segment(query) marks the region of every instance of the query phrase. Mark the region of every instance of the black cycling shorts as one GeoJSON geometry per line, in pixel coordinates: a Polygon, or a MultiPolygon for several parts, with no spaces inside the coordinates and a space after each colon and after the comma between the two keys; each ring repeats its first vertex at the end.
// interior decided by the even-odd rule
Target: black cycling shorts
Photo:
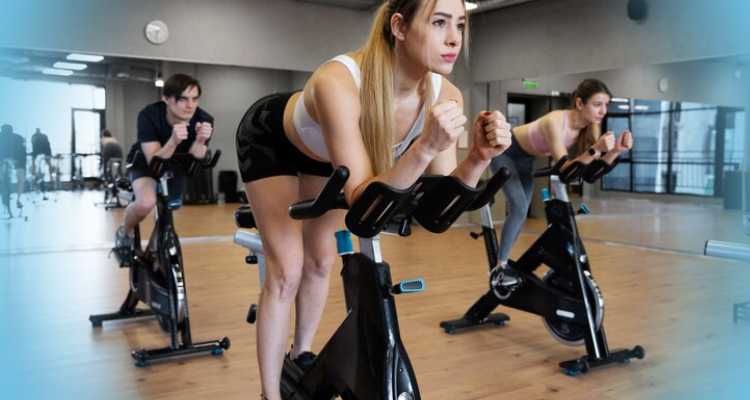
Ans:
{"type": "Polygon", "coordinates": [[[286,105],[294,93],[281,93],[267,96],[257,101],[247,110],[238,127],[236,137],[237,153],[241,176],[243,182],[250,182],[269,177],[286,175],[295,176],[299,173],[327,177],[332,174],[333,170],[331,163],[318,161],[309,157],[296,148],[288,139],[283,129],[283,116],[286,105]]]}
{"type": "MultiPolygon", "coordinates": [[[[128,177],[132,183],[141,178],[146,177],[154,179],[148,169],[148,164],[146,159],[141,152],[137,152],[133,162],[127,170],[128,177]]],[[[179,172],[175,172],[173,178],[168,180],[168,200],[182,199],[186,184],[187,178],[185,174],[179,172]]]]}

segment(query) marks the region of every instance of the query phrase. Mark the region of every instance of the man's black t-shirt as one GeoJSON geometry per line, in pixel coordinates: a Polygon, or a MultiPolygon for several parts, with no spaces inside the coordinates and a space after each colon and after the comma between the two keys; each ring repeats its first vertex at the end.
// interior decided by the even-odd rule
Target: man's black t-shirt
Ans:
{"type": "Polygon", "coordinates": [[[49,141],[47,135],[39,132],[33,134],[31,138],[32,150],[32,156],[35,157],[38,155],[42,155],[51,156],[51,149],[49,141]]]}
{"type": "Polygon", "coordinates": [[[20,168],[25,168],[26,162],[26,158],[25,141],[23,137],[14,133],[8,134],[0,134],[0,161],[5,158],[9,158],[15,160],[16,166],[20,168]]]}
{"type": "MultiPolygon", "coordinates": [[[[139,112],[137,120],[137,132],[138,142],[135,143],[128,154],[127,161],[132,164],[136,151],[141,150],[141,143],[152,142],[159,142],[162,146],[168,141],[172,134],[173,127],[167,122],[166,115],[166,110],[167,106],[165,102],[161,101],[148,105],[139,112]]],[[[197,122],[207,122],[213,125],[214,119],[209,113],[198,107],[188,125],[188,138],[180,143],[174,153],[187,153],[194,142],[196,137],[195,126],[197,122]]]]}

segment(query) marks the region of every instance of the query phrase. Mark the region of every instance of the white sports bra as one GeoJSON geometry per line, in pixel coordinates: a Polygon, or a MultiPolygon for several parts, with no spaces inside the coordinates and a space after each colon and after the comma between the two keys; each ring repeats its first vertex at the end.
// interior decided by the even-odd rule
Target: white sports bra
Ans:
{"type": "MultiPolygon", "coordinates": [[[[317,156],[324,160],[331,161],[325,144],[321,126],[315,122],[307,111],[304,102],[304,91],[298,98],[294,110],[293,119],[296,131],[298,136],[305,146],[317,156]]],[[[404,140],[394,145],[393,149],[394,157],[398,158],[404,153],[412,141],[420,134],[424,124],[426,109],[424,104],[414,124],[404,140]]],[[[356,62],[351,57],[344,55],[340,55],[328,61],[329,62],[335,61],[344,64],[350,72],[359,90],[360,87],[361,75],[360,69],[356,62]]],[[[434,96],[433,103],[436,102],[440,92],[442,83],[442,76],[431,72],[432,85],[434,96]]]]}

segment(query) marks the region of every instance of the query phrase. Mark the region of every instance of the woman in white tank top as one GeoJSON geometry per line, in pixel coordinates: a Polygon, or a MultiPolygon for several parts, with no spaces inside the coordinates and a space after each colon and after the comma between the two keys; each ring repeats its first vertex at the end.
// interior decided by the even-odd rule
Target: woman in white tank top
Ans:
{"type": "Polygon", "coordinates": [[[350,172],[344,191],[350,205],[370,183],[380,181],[397,188],[408,188],[424,173],[454,175],[468,185],[475,186],[492,158],[503,152],[510,144],[509,126],[499,111],[482,112],[474,120],[469,155],[459,164],[456,159],[456,141],[467,123],[460,91],[442,76],[449,75],[464,41],[468,17],[462,0],[389,0],[380,8],[367,43],[358,51],[325,63],[312,76],[301,93],[269,96],[254,104],[243,118],[237,133],[238,156],[244,184],[264,245],[267,271],[257,314],[257,345],[263,397],[272,400],[280,399],[279,382],[290,327],[289,316],[292,304],[296,305],[294,344],[289,356],[300,363],[312,361],[311,345],[327,296],[330,269],[335,258],[334,231],[342,225],[344,212],[332,210],[316,220],[292,221],[286,212],[290,204],[317,194],[332,167],[347,166],[350,172]]]}

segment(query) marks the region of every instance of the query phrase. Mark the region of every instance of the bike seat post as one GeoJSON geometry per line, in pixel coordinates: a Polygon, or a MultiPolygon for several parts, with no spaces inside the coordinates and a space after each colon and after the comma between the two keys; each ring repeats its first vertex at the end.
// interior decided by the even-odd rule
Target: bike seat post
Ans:
{"type": "Polygon", "coordinates": [[[569,202],[569,200],[566,188],[566,184],[560,181],[559,177],[556,175],[550,175],[550,184],[553,190],[555,197],[560,200],[565,202],[569,202]]]}
{"type": "Polygon", "coordinates": [[[338,254],[342,259],[344,263],[349,259],[354,252],[352,243],[351,239],[351,235],[349,231],[345,229],[334,232],[337,243],[337,250],[338,254]]]}
{"type": "Polygon", "coordinates": [[[359,238],[360,252],[364,254],[369,258],[377,263],[383,262],[380,244],[380,234],[370,238],[359,238]]]}
{"type": "Polygon", "coordinates": [[[168,198],[169,194],[168,189],[168,181],[172,176],[172,172],[170,171],[165,172],[160,178],[161,191],[162,195],[166,198],[168,198]]]}

